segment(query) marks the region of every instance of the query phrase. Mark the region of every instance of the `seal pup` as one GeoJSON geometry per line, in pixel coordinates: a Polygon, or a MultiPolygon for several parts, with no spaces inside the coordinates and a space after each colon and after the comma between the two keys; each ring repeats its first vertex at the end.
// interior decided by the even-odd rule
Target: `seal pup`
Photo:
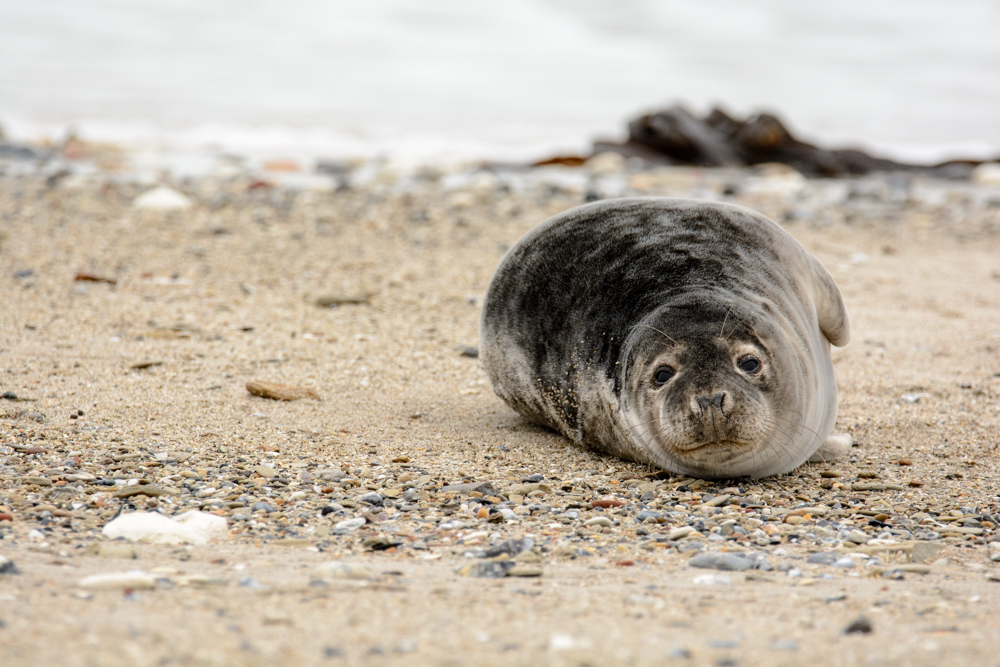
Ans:
{"type": "Polygon", "coordinates": [[[481,319],[480,355],[494,392],[522,416],[558,431],[577,444],[674,472],[705,478],[759,477],[791,471],[807,460],[833,459],[851,447],[850,435],[831,435],[837,413],[837,392],[829,345],[843,346],[849,341],[849,321],[839,289],[826,269],[779,225],[759,213],[733,205],[669,198],[625,198],[584,205],[555,216],[529,232],[505,254],[488,287],[481,319]]]}

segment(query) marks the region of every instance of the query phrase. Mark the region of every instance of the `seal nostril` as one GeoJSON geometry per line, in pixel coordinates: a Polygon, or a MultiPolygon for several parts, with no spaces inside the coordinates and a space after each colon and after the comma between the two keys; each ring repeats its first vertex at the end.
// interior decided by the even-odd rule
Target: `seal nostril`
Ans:
{"type": "Polygon", "coordinates": [[[709,397],[705,396],[697,397],[695,400],[702,412],[707,410],[712,407],[722,410],[727,396],[726,392],[721,392],[709,397]]]}

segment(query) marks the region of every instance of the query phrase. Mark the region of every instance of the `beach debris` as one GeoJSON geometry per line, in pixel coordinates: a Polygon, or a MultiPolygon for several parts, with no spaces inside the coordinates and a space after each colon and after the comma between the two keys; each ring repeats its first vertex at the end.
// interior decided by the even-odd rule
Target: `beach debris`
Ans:
{"type": "Polygon", "coordinates": [[[344,305],[370,305],[370,295],[356,295],[338,294],[320,297],[315,300],[316,305],[323,308],[333,308],[344,305]]]}
{"type": "Polygon", "coordinates": [[[74,276],[74,281],[81,282],[91,282],[104,283],[112,285],[117,285],[117,280],[98,275],[84,272],[79,272],[74,276]]]}
{"type": "Polygon", "coordinates": [[[137,512],[121,515],[104,526],[102,533],[106,538],[115,539],[121,537],[131,541],[158,544],[185,544],[203,545],[214,539],[225,539],[228,535],[226,518],[193,510],[174,518],[170,518],[156,512],[137,512]]]}
{"type": "MultiPolygon", "coordinates": [[[[628,140],[622,143],[599,141],[594,144],[594,155],[609,151],[663,165],[691,165],[715,167],[740,167],[772,163],[786,164],[808,177],[838,177],[864,175],[873,172],[921,172],[947,177],[975,175],[978,183],[989,184],[1000,181],[1000,168],[992,169],[978,160],[955,160],[934,165],[909,164],[876,157],[855,149],[824,149],[800,140],[791,133],[781,119],[770,113],[759,113],[744,119],[737,118],[717,107],[703,117],[698,117],[681,105],[641,115],[628,123],[628,140]]],[[[564,156],[542,161],[536,164],[571,164],[572,160],[564,156]]]]}
{"type": "Polygon", "coordinates": [[[165,186],[161,186],[143,193],[134,200],[133,205],[136,209],[155,211],[176,211],[188,209],[192,204],[191,200],[183,194],[171,188],[165,186]]]}
{"type": "Polygon", "coordinates": [[[290,401],[306,398],[320,399],[320,395],[316,391],[310,388],[265,381],[251,380],[246,383],[246,389],[252,395],[273,400],[290,401]]]}
{"type": "Polygon", "coordinates": [[[122,573],[109,573],[87,576],[80,580],[77,585],[81,588],[100,589],[151,589],[157,586],[157,576],[140,570],[132,570],[122,573]]]}

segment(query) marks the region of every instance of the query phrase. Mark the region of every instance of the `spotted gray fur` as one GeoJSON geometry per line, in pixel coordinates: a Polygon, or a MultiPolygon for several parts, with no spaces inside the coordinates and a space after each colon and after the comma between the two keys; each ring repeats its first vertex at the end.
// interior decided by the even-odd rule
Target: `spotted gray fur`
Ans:
{"type": "Polygon", "coordinates": [[[849,321],[841,295],[830,274],[790,234],[761,214],[733,205],[667,198],[629,198],[588,204],[559,214],[528,233],[504,256],[489,285],[481,320],[481,357],[494,391],[516,411],[582,445],[675,472],[708,478],[757,477],[790,471],[811,457],[831,458],[846,451],[850,438],[831,434],[837,414],[837,393],[829,344],[843,346],[849,341],[849,321]],[[664,385],[656,383],[655,372],[668,367],[676,373],[664,385]],[[751,356],[762,366],[757,373],[746,372],[751,356]]]}

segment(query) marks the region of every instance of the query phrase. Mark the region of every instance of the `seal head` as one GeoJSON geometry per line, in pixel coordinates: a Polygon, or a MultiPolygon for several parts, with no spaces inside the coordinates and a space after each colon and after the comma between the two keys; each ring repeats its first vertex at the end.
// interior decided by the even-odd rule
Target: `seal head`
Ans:
{"type": "Polygon", "coordinates": [[[756,477],[791,471],[827,444],[837,414],[836,386],[829,351],[831,343],[846,345],[850,327],[840,294],[826,270],[779,226],[759,214],[734,206],[672,199],[646,198],[604,201],[568,211],[532,231],[508,252],[490,283],[482,318],[481,355],[495,392],[522,415],[556,429],[578,443],[628,459],[654,464],[664,469],[706,478],[756,477]]]}

